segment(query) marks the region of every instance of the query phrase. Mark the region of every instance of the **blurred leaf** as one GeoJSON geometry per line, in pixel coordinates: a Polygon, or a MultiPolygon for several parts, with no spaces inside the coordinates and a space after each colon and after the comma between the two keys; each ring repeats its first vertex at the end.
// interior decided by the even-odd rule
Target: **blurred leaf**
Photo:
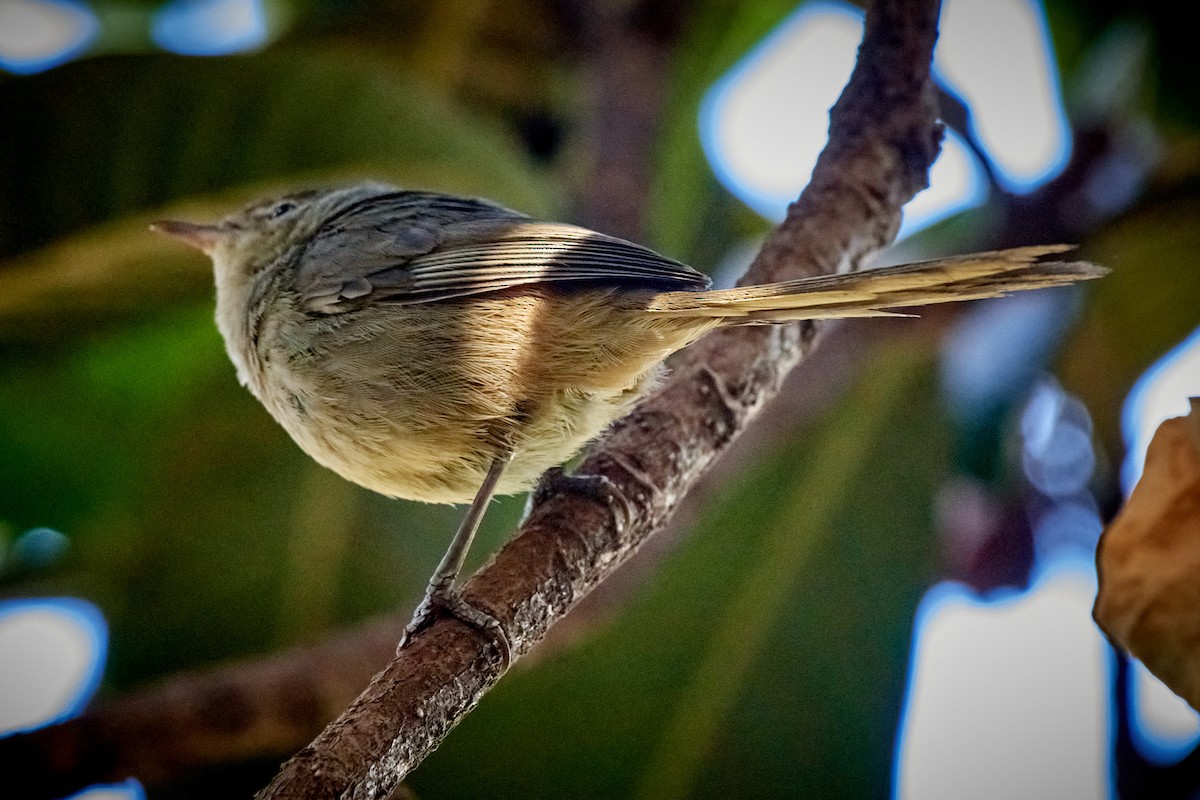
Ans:
{"type": "Polygon", "coordinates": [[[228,211],[250,198],[296,185],[352,181],[369,176],[409,185],[490,196],[534,214],[548,214],[555,204],[554,193],[497,127],[472,116],[414,84],[363,59],[316,50],[219,59],[189,59],[167,56],[131,56],[93,59],[0,86],[0,105],[22,124],[0,127],[0,147],[7,155],[0,165],[0,254],[14,254],[40,245],[43,249],[0,263],[0,336],[36,338],[49,318],[72,327],[197,294],[210,284],[205,260],[145,231],[147,222],[166,213],[204,218],[228,211]],[[206,196],[180,206],[179,199],[206,196]],[[118,217],[121,221],[81,230],[118,217]]]}
{"type": "Polygon", "coordinates": [[[1142,207],[1105,229],[1089,242],[1084,256],[1112,268],[1112,273],[1088,287],[1089,297],[1086,312],[1063,355],[1060,373],[1067,388],[1085,401],[1097,423],[1097,432],[1111,454],[1123,452],[1120,428],[1121,408],[1133,383],[1155,361],[1200,325],[1200,270],[1195,253],[1200,252],[1200,196],[1193,191],[1142,207]]]}
{"type": "MultiPolygon", "coordinates": [[[[15,342],[43,346],[54,344],[63,333],[75,335],[95,327],[111,327],[128,322],[130,316],[144,316],[165,306],[212,293],[211,266],[207,259],[147,230],[150,221],[168,214],[156,214],[105,224],[0,263],[0,344],[15,342]]],[[[171,214],[182,218],[202,219],[215,216],[222,204],[190,204],[171,214]]]]}
{"type": "Polygon", "coordinates": [[[532,175],[525,159],[496,126],[470,116],[407,79],[346,52],[315,51],[273,51],[254,56],[204,59],[163,56],[130,56],[92,59],[0,86],[0,104],[19,124],[0,128],[4,193],[0,195],[0,253],[11,254],[47,242],[72,230],[178,199],[251,183],[293,183],[312,174],[381,172],[383,176],[455,190],[485,192],[534,211],[547,211],[547,188],[532,175]]]}
{"type": "Polygon", "coordinates": [[[1095,620],[1112,640],[1137,659],[1195,709],[1200,707],[1200,620],[1195,613],[1196,577],[1200,561],[1200,503],[1195,502],[1200,495],[1200,399],[1192,398],[1190,415],[1164,420],[1157,428],[1147,450],[1144,470],[1125,506],[1106,529],[1097,550],[1099,589],[1093,613],[1095,620]]]}
{"type": "Polygon", "coordinates": [[[599,635],[576,650],[509,675],[412,778],[421,797],[747,797],[874,797],[888,793],[892,745],[905,679],[911,617],[928,578],[932,540],[928,533],[928,503],[946,459],[945,423],[928,409],[935,404],[928,354],[892,346],[871,361],[858,388],[829,420],[770,453],[705,515],[702,526],[667,563],[650,587],[599,635]]]}

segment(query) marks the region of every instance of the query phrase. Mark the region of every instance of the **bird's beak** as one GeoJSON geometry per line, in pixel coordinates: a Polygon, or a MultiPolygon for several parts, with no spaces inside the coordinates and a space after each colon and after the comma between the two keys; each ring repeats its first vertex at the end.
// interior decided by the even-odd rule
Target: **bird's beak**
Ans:
{"type": "Polygon", "coordinates": [[[151,223],[150,229],[176,238],[200,250],[209,256],[224,235],[225,231],[220,225],[212,224],[202,224],[173,220],[164,220],[151,223]]]}

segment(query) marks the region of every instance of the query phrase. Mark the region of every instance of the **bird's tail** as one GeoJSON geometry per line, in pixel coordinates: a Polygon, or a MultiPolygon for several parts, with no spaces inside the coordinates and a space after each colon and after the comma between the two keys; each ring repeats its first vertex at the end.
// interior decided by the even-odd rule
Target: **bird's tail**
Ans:
{"type": "Polygon", "coordinates": [[[721,318],[730,322],[777,321],[849,317],[892,316],[890,309],[1001,296],[1016,291],[1062,285],[1097,278],[1109,270],[1087,262],[1058,260],[1053,257],[1073,248],[1063,245],[1025,247],[967,255],[862,271],[722,290],[667,292],[656,296],[647,310],[661,315],[691,318],[721,318]]]}

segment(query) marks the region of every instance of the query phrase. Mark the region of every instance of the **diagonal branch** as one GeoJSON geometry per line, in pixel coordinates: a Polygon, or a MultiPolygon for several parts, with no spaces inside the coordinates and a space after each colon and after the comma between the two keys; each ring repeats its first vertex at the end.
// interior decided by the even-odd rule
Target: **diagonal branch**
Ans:
{"type": "MultiPolygon", "coordinates": [[[[684,493],[777,391],[784,377],[812,346],[818,326],[807,324],[731,329],[708,336],[681,357],[671,380],[617,425],[579,468],[583,472],[608,476],[633,502],[637,513],[624,524],[603,505],[578,495],[556,495],[537,506],[514,538],[464,587],[468,601],[492,612],[508,629],[515,656],[528,651],[577,601],[627,559],[647,537],[663,526],[684,493]]],[[[923,187],[941,141],[929,71],[938,11],[937,0],[878,0],[870,10],[855,72],[831,114],[830,139],[807,188],[756,258],[743,282],[756,283],[848,269],[895,237],[903,204],[923,187]]],[[[260,798],[386,797],[501,676],[502,666],[494,646],[469,627],[445,618],[417,637],[321,735],[286,764],[260,798]]]]}

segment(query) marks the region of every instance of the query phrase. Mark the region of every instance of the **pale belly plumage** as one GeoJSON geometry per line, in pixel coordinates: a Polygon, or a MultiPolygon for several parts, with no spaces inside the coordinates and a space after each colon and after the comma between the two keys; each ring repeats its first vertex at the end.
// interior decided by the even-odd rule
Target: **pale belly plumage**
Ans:
{"type": "Polygon", "coordinates": [[[389,496],[439,503],[469,502],[494,460],[510,452],[513,457],[497,488],[500,495],[527,491],[546,469],[563,463],[634,404],[658,380],[661,359],[713,324],[648,319],[646,315],[619,313],[608,290],[560,294],[528,289],[518,296],[398,306],[368,322],[345,313],[314,324],[313,318],[286,311],[263,320],[258,337],[257,371],[251,387],[274,417],[312,458],[353,482],[389,496]]]}

